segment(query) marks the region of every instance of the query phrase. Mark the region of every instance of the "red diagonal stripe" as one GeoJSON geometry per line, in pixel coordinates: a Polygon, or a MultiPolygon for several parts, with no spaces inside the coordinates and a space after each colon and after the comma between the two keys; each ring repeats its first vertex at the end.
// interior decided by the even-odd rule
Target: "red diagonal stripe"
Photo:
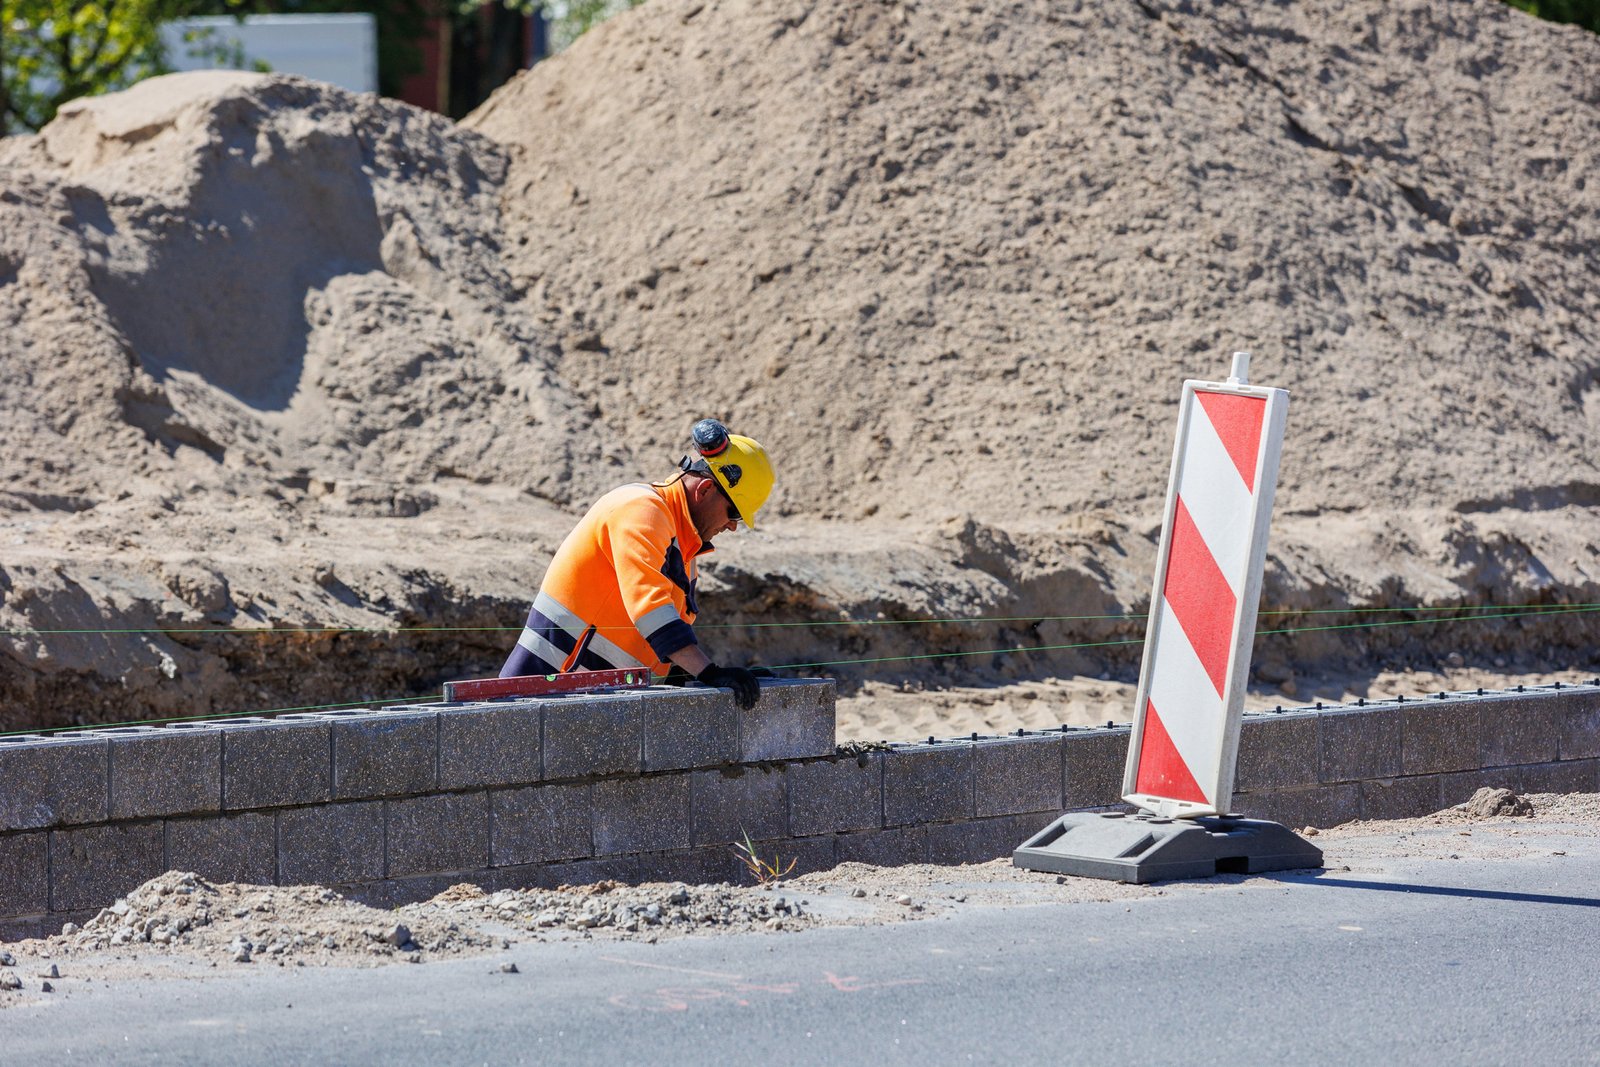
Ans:
{"type": "Polygon", "coordinates": [[[1163,596],[1220,695],[1223,691],[1232,639],[1235,596],[1180,497],[1175,512],[1163,596]]]}
{"type": "Polygon", "coordinates": [[[1140,751],[1135,791],[1142,794],[1176,800],[1207,803],[1207,799],[1188,766],[1172,741],[1152,702],[1147,702],[1140,751]]]}
{"type": "Polygon", "coordinates": [[[1266,403],[1264,399],[1220,393],[1200,391],[1195,394],[1249,490],[1253,492],[1256,466],[1264,420],[1266,403]]]}

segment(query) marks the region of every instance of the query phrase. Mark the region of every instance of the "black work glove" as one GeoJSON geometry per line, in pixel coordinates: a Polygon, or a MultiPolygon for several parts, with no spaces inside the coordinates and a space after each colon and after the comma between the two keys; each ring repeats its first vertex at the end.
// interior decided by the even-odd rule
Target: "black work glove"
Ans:
{"type": "Polygon", "coordinates": [[[696,676],[697,681],[710,687],[731,689],[736,702],[741,709],[746,710],[752,709],[758,700],[760,688],[756,676],[749,670],[742,668],[729,668],[721,667],[713,663],[709,665],[696,676]]]}

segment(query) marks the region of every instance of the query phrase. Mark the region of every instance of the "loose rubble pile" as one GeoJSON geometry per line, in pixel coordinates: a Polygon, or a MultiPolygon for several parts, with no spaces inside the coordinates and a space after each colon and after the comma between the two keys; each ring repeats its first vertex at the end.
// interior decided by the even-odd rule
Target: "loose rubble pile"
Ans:
{"type": "Polygon", "coordinates": [[[238,963],[264,962],[300,966],[399,958],[419,962],[425,956],[458,954],[490,947],[495,939],[452,923],[422,918],[410,924],[397,923],[394,914],[347,900],[334,890],[311,886],[278,887],[211,883],[188,872],[169,872],[147,882],[88,920],[81,928],[69,922],[57,938],[50,939],[60,956],[125,948],[130,951],[151,949],[238,963]]]}
{"type": "Polygon", "coordinates": [[[604,881],[576,888],[503,890],[488,894],[473,886],[457,886],[426,902],[399,909],[403,915],[420,921],[450,919],[461,922],[490,921],[516,927],[541,940],[568,936],[573,932],[638,938],[653,942],[660,937],[706,932],[747,932],[757,930],[795,930],[827,921],[810,910],[810,901],[781,885],[755,888],[718,884],[650,883],[634,887],[613,881],[604,881]]]}

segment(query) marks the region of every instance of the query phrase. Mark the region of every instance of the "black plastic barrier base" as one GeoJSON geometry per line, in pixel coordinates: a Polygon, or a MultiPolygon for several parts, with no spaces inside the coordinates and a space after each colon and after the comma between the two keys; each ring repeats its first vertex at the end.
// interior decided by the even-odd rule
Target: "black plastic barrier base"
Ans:
{"type": "Polygon", "coordinates": [[[1057,819],[1014,850],[1013,865],[1027,869],[1134,883],[1210,877],[1220,873],[1247,873],[1323,867],[1323,855],[1318,848],[1279,823],[1227,815],[1178,819],[1142,814],[1106,813],[1070,813],[1057,819]]]}

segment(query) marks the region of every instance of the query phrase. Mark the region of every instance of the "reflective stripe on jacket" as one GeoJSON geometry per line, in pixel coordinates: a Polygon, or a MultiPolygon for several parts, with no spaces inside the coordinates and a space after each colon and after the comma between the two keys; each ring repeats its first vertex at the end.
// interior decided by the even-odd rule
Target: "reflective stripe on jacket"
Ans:
{"type": "Polygon", "coordinates": [[[692,521],[681,479],[661,485],[629,484],[614,490],[597,501],[560,546],[548,569],[519,639],[499,674],[503,677],[560,672],[564,669],[599,670],[649,665],[656,674],[666,674],[669,655],[697,641],[692,626],[696,616],[696,557],[702,553],[702,543],[692,521]]]}

